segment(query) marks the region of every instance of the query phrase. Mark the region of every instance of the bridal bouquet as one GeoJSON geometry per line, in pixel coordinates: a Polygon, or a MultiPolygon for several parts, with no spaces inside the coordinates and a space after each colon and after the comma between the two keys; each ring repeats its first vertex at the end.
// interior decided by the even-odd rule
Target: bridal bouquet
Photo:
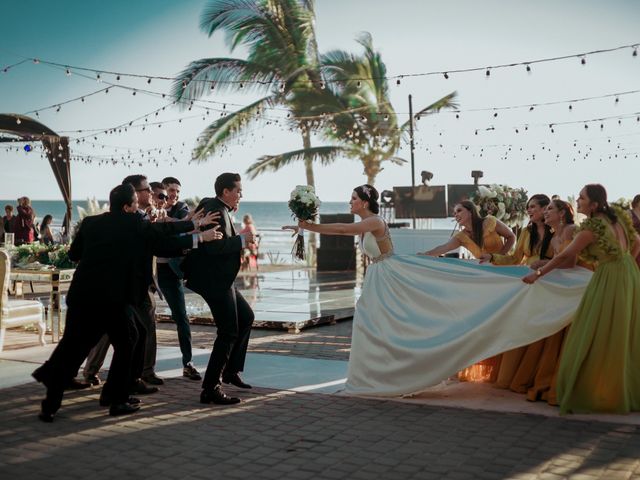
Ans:
{"type": "Polygon", "coordinates": [[[527,191],[521,188],[518,189],[503,185],[494,184],[489,186],[478,186],[478,192],[470,199],[479,207],[481,216],[492,215],[499,220],[512,227],[521,225],[524,221],[526,216],[527,191]]]}
{"type": "MultiPolygon", "coordinates": [[[[316,196],[314,187],[306,185],[298,185],[291,193],[288,205],[292,213],[292,216],[300,221],[313,223],[318,215],[318,210],[321,203],[320,199],[316,196]]],[[[292,250],[292,254],[296,259],[304,260],[305,256],[305,247],[304,242],[303,229],[299,229],[292,250]]]]}

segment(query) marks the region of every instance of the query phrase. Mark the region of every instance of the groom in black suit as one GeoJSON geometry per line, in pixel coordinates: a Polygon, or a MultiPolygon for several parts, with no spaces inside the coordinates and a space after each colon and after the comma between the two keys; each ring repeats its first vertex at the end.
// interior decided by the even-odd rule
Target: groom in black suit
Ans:
{"type": "Polygon", "coordinates": [[[241,235],[237,234],[229,213],[237,208],[242,196],[241,176],[236,173],[222,173],[215,181],[216,198],[204,198],[197,209],[203,209],[205,214],[211,212],[220,212],[219,229],[223,236],[222,240],[215,240],[188,254],[183,264],[187,287],[202,296],[209,306],[217,327],[217,335],[203,381],[203,388],[200,399],[201,403],[232,404],[241,402],[239,398],[226,395],[221,387],[221,381],[243,388],[252,388],[242,381],[238,373],[243,370],[254,314],[250,306],[234,286],[234,281],[240,268],[241,252],[245,245],[254,242],[253,234],[249,233],[241,235]]]}

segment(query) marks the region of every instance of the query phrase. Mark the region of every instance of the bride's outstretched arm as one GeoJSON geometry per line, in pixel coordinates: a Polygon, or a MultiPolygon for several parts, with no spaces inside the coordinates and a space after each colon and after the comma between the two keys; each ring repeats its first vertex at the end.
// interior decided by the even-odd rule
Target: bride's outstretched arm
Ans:
{"type": "Polygon", "coordinates": [[[384,233],[385,224],[379,217],[370,217],[355,223],[335,223],[317,224],[313,223],[299,222],[297,226],[298,228],[322,234],[331,235],[338,235],[353,236],[363,234],[367,232],[371,232],[378,237],[384,233]]]}

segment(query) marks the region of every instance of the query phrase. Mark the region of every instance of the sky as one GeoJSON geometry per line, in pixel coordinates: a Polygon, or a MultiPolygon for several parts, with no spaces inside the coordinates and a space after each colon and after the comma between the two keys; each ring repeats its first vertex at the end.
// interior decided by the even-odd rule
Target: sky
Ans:
{"type": "MultiPolygon", "coordinates": [[[[575,195],[585,183],[598,182],[605,185],[611,198],[632,197],[640,191],[640,121],[640,92],[616,96],[612,94],[640,90],[640,56],[633,57],[631,48],[586,57],[584,66],[578,58],[532,65],[528,74],[524,66],[492,70],[487,78],[483,67],[568,55],[640,43],[640,5],[635,1],[518,1],[350,0],[316,0],[316,27],[320,51],[336,49],[360,52],[355,36],[364,31],[370,32],[391,76],[482,67],[480,72],[402,78],[401,85],[390,82],[391,99],[402,123],[408,116],[408,95],[413,96],[414,111],[453,91],[458,91],[459,118],[447,111],[418,120],[416,127],[416,177],[422,169],[434,172],[433,185],[471,183],[470,171],[483,170],[483,182],[523,187],[531,193],[575,195]],[[569,99],[610,96],[569,104],[569,99]],[[583,120],[615,117],[587,123],[583,120]],[[520,105],[524,108],[493,109],[520,105]]],[[[140,159],[141,152],[154,148],[158,164],[102,165],[72,162],[72,198],[107,198],[109,190],[130,173],[144,173],[153,181],[169,175],[180,178],[185,196],[212,195],[214,178],[223,171],[244,172],[259,156],[302,148],[300,135],[274,127],[254,128],[245,138],[203,163],[189,163],[196,137],[218,113],[188,112],[169,106],[148,121],[177,121],[88,139],[78,145],[74,140],[88,134],[76,130],[104,129],[120,125],[168,104],[168,100],[116,88],[55,109],[41,110],[106,87],[106,82],[159,92],[169,92],[169,82],[126,79],[116,81],[113,75],[83,77],[80,73],[29,61],[0,73],[0,113],[25,113],[40,109],[39,120],[58,133],[70,136],[72,153],[104,158],[127,156],[140,159]]],[[[194,59],[218,56],[244,56],[242,48],[230,52],[221,33],[210,38],[199,29],[199,20],[207,0],[58,1],[55,8],[41,0],[4,0],[0,26],[0,68],[14,64],[25,58],[37,58],[74,66],[158,76],[174,76],[194,59]]],[[[60,195],[48,164],[38,152],[8,151],[0,145],[0,198],[59,199],[60,195]]],[[[366,182],[359,162],[342,158],[331,166],[315,166],[317,192],[323,201],[347,201],[353,187],[366,182]]],[[[243,182],[245,200],[285,201],[296,184],[306,183],[302,163],[243,182]]],[[[380,190],[411,184],[411,167],[387,163],[375,182],[380,190]]],[[[232,109],[258,98],[252,93],[225,95],[214,93],[206,98],[232,109]]],[[[398,156],[410,159],[409,147],[404,145],[398,156]]],[[[316,136],[314,146],[324,142],[316,136]]]]}

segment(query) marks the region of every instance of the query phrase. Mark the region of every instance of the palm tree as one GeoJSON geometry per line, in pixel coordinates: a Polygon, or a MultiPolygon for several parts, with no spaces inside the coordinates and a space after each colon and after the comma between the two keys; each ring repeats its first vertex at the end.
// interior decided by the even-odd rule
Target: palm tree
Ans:
{"type": "MultiPolygon", "coordinates": [[[[374,184],[376,176],[383,170],[382,164],[387,161],[401,164],[407,161],[396,155],[409,128],[410,120],[399,126],[397,116],[390,101],[386,67],[379,52],[374,50],[370,33],[364,33],[356,40],[365,49],[361,57],[337,49],[321,57],[321,70],[328,83],[324,90],[299,90],[292,95],[292,105],[296,119],[324,117],[322,135],[333,144],[327,146],[309,147],[275,155],[264,155],[248,168],[250,179],[267,171],[275,171],[295,161],[312,158],[326,166],[341,157],[362,161],[368,184],[374,184]]],[[[456,108],[455,91],[415,113],[415,118],[437,112],[443,108],[456,108]]]]}
{"type": "MultiPolygon", "coordinates": [[[[229,142],[243,135],[249,121],[264,119],[261,115],[265,110],[279,105],[289,107],[296,92],[319,89],[322,84],[314,25],[315,18],[313,0],[213,0],[203,12],[200,27],[210,36],[221,30],[226,33],[226,41],[232,51],[242,45],[248,49],[247,59],[231,58],[205,58],[191,62],[179,75],[173,85],[172,92],[177,98],[179,104],[185,108],[214,89],[218,91],[244,91],[263,94],[262,98],[211,123],[200,135],[193,153],[194,160],[204,161],[229,142]]],[[[304,155],[307,184],[314,186],[313,159],[310,155],[304,155]]],[[[304,124],[296,124],[301,132],[304,149],[311,149],[311,134],[304,124]]]]}

